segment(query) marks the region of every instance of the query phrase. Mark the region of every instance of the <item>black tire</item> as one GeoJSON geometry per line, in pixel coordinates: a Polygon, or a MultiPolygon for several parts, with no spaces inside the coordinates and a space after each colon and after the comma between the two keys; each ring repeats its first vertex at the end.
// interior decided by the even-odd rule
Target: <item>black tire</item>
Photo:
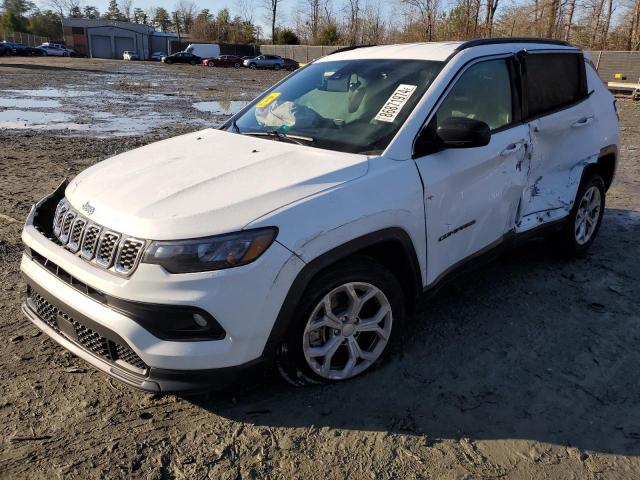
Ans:
{"type": "Polygon", "coordinates": [[[562,230],[553,239],[560,252],[568,256],[575,257],[583,257],[596,238],[604,215],[606,191],[604,181],[601,175],[597,173],[592,173],[584,176],[578,189],[573,207],[562,230]],[[576,224],[576,220],[586,193],[593,187],[597,188],[600,195],[600,205],[595,222],[595,226],[587,241],[582,244],[578,239],[576,224]]]}
{"type": "Polygon", "coordinates": [[[377,359],[365,370],[354,376],[370,371],[379,365],[391,348],[396,338],[399,338],[406,312],[406,301],[400,284],[395,276],[386,268],[374,260],[365,256],[352,258],[334,265],[319,273],[308,285],[299,304],[289,327],[278,349],[276,361],[281,376],[289,383],[295,386],[341,382],[346,380],[331,380],[321,377],[313,371],[305,357],[303,349],[303,338],[307,321],[315,308],[327,293],[342,285],[351,282],[363,282],[373,285],[382,291],[391,306],[392,318],[391,329],[388,342],[377,359]]]}
{"type": "Polygon", "coordinates": [[[197,65],[198,62],[195,60],[191,60],[189,63],[193,66],[197,65]]]}
{"type": "Polygon", "coordinates": [[[170,65],[174,62],[173,61],[168,59],[163,63],[170,65]]]}
{"type": "Polygon", "coordinates": [[[257,67],[258,66],[254,63],[250,63],[249,68],[252,69],[256,69],[257,67]]]}
{"type": "Polygon", "coordinates": [[[63,57],[69,57],[69,53],[67,52],[63,52],[63,57]]]}
{"type": "Polygon", "coordinates": [[[241,65],[239,65],[241,64],[236,62],[234,65],[234,68],[239,69],[241,65]]]}
{"type": "Polygon", "coordinates": [[[273,70],[275,71],[279,71],[281,68],[282,67],[278,64],[276,64],[275,66],[274,64],[273,70]]]}

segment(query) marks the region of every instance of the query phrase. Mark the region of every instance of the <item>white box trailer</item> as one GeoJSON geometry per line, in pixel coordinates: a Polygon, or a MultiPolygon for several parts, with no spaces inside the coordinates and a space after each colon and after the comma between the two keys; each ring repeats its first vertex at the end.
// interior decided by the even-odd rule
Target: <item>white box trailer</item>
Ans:
{"type": "Polygon", "coordinates": [[[214,57],[220,55],[220,46],[217,44],[189,44],[185,50],[185,51],[193,54],[198,56],[202,58],[207,58],[214,57]]]}

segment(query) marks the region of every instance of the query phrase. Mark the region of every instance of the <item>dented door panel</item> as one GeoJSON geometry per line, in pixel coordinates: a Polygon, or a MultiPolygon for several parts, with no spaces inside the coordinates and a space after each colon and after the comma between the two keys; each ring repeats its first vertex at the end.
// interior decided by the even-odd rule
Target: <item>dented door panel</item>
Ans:
{"type": "Polygon", "coordinates": [[[571,211],[584,166],[597,160],[597,151],[594,151],[592,138],[597,134],[598,120],[595,116],[590,102],[586,100],[574,106],[529,122],[531,145],[529,153],[529,169],[527,186],[523,192],[521,213],[517,223],[517,231],[524,231],[546,222],[558,220],[568,215],[571,211]]]}
{"type": "Polygon", "coordinates": [[[493,134],[489,145],[477,148],[444,150],[415,160],[424,183],[427,230],[427,246],[428,282],[432,281],[452,266],[502,238],[504,234],[515,227],[516,216],[523,189],[526,185],[528,167],[526,162],[529,142],[527,125],[521,125],[493,134]]]}

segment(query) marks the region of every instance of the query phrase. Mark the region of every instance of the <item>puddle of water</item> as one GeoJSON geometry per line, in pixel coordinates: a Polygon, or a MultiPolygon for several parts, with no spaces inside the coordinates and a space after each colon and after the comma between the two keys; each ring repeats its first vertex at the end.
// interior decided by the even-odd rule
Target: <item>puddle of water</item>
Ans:
{"type": "Polygon", "coordinates": [[[244,108],[249,102],[245,101],[209,101],[205,102],[197,102],[192,104],[193,107],[199,111],[207,113],[211,113],[217,115],[234,115],[244,108]]]}
{"type": "Polygon", "coordinates": [[[54,100],[44,100],[25,98],[0,98],[0,107],[18,109],[47,108],[57,108],[61,106],[61,102],[54,100]]]}
{"type": "Polygon", "coordinates": [[[114,114],[110,112],[105,112],[100,111],[96,112],[93,112],[92,115],[95,119],[109,119],[114,117],[115,116],[114,114]]]}
{"type": "Polygon", "coordinates": [[[2,90],[2,92],[6,92],[22,96],[31,97],[65,98],[70,97],[89,97],[94,96],[98,97],[109,92],[100,92],[69,89],[63,89],[45,88],[43,89],[14,89],[2,90]]]}
{"type": "MultiPolygon", "coordinates": [[[[179,96],[171,97],[159,93],[133,92],[92,91],[61,87],[57,88],[25,89],[26,90],[10,89],[0,90],[0,129],[10,129],[46,131],[66,131],[68,135],[115,136],[125,136],[146,134],[160,128],[172,128],[176,123],[176,118],[182,116],[182,112],[169,107],[175,105],[182,106],[176,102],[182,100],[179,96]]],[[[213,108],[220,115],[227,115],[240,110],[247,102],[203,102],[213,108]]],[[[194,125],[211,126],[211,122],[198,118],[188,118],[187,122],[194,125]]]]}
{"type": "Polygon", "coordinates": [[[47,125],[52,122],[64,122],[70,120],[70,116],[61,112],[43,112],[35,111],[13,110],[6,110],[4,111],[0,111],[0,127],[9,128],[22,128],[39,125],[47,125]],[[9,126],[14,124],[18,126],[9,126]]]}

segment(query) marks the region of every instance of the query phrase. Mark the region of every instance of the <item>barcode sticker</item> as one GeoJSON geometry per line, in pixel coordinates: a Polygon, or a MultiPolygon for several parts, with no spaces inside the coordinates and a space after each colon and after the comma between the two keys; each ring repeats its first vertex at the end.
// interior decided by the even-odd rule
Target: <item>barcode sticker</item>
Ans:
{"type": "Polygon", "coordinates": [[[388,122],[393,122],[401,110],[418,86],[415,85],[400,84],[389,98],[374,118],[379,121],[388,122]]]}

